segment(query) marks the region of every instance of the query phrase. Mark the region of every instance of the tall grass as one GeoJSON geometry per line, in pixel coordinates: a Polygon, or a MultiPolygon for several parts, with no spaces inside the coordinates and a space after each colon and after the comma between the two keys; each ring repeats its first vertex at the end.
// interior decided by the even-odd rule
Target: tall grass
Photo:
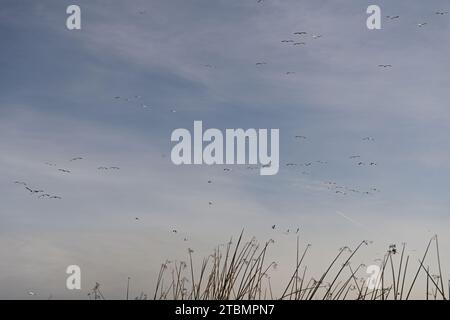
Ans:
{"type": "MultiPolygon", "coordinates": [[[[168,299],[173,300],[246,300],[265,299],[304,300],[346,300],[350,299],[361,300],[405,300],[412,299],[415,292],[414,299],[447,299],[441,267],[438,239],[436,235],[430,239],[422,258],[417,261],[417,266],[413,267],[410,255],[406,255],[406,243],[402,244],[401,252],[395,245],[388,246],[380,265],[380,271],[376,279],[377,286],[369,286],[368,275],[364,264],[353,265],[352,260],[370,242],[362,241],[354,248],[342,247],[318,277],[314,278],[305,264],[305,260],[311,245],[305,245],[304,249],[300,249],[300,242],[297,236],[296,263],[291,272],[287,275],[285,284],[277,293],[273,290],[270,273],[277,267],[277,263],[266,261],[267,253],[273,240],[260,244],[253,238],[244,242],[242,231],[235,243],[231,239],[225,246],[219,246],[195,268],[193,250],[188,250],[188,262],[180,261],[167,261],[162,264],[156,279],[156,287],[152,298],[156,300],[168,299]],[[426,285],[422,288],[418,281],[419,274],[426,277],[426,285]],[[436,261],[429,259],[430,250],[434,247],[436,251],[436,261]],[[437,274],[430,274],[430,268],[437,269],[437,274]]],[[[99,284],[98,283],[89,296],[96,299],[105,299],[99,289],[99,284]]],[[[148,299],[143,293],[135,299],[148,299]]]]}

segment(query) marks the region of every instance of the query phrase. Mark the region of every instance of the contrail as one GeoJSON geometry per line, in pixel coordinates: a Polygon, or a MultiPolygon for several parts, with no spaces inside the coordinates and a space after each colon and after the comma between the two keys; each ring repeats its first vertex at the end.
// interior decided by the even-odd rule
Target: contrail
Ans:
{"type": "Polygon", "coordinates": [[[336,211],[336,213],[352,223],[360,227],[363,227],[363,224],[362,224],[347,216],[343,213],[339,211],[336,211]]]}

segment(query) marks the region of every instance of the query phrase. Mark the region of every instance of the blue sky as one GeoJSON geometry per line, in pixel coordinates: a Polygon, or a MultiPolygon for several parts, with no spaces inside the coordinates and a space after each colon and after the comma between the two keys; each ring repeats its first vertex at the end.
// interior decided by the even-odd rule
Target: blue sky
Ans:
{"type": "Polygon", "coordinates": [[[318,268],[342,245],[353,245],[365,238],[373,239],[375,248],[367,250],[370,257],[382,252],[388,244],[406,241],[421,251],[432,234],[439,233],[442,248],[448,247],[450,169],[448,139],[450,132],[449,91],[450,15],[438,16],[434,11],[450,9],[445,1],[416,2],[406,1],[314,1],[266,0],[259,4],[254,1],[180,1],[43,1],[39,2],[2,0],[0,14],[0,149],[0,191],[3,196],[0,205],[0,298],[26,298],[29,289],[38,292],[40,297],[83,298],[96,281],[102,282],[109,297],[120,297],[127,275],[139,284],[134,290],[150,292],[161,261],[183,256],[190,246],[201,256],[242,229],[262,240],[277,238],[277,259],[290,265],[296,237],[283,235],[282,229],[301,227],[301,239],[318,247],[309,264],[318,268]],[[202,120],[205,128],[280,128],[280,172],[275,176],[259,176],[259,171],[236,167],[227,174],[222,167],[194,166],[174,166],[170,160],[170,133],[177,128],[192,128],[194,120],[202,120]],[[365,27],[367,5],[380,4],[383,16],[400,14],[398,21],[383,20],[381,31],[370,31],[365,27]],[[65,291],[65,267],[78,263],[83,270],[83,291],[65,291]],[[17,179],[63,197],[62,201],[38,200],[14,183],[17,179]],[[82,11],[82,30],[70,31],[65,28],[66,6],[78,3],[82,11]],[[328,180],[350,189],[366,191],[376,188],[379,192],[340,195],[327,188],[328,180]],[[377,166],[358,166],[349,156],[360,155],[364,163],[376,162],[377,166]],[[119,172],[99,172],[98,166],[120,166],[119,172]],[[307,43],[303,46],[294,46],[280,41],[298,38],[307,43]],[[57,168],[70,168],[72,174],[64,175],[57,168]],[[308,31],[307,37],[292,35],[297,31],[308,31]],[[392,64],[393,68],[381,69],[378,64],[392,64]],[[69,162],[75,156],[83,157],[83,161],[69,162]],[[271,224],[280,225],[280,230],[272,231],[271,224]],[[171,233],[173,227],[180,231],[177,237],[171,233]],[[359,223],[353,224],[337,211],[359,223]],[[297,167],[286,167],[286,163],[298,163],[297,167]],[[131,98],[130,103],[113,97],[131,98]],[[311,34],[319,34],[323,37],[314,40],[311,34]],[[425,28],[416,24],[427,21],[425,28]],[[312,166],[298,166],[313,161],[312,166]],[[369,135],[374,141],[362,140],[369,135]],[[303,134],[307,139],[294,138],[303,134]]]}

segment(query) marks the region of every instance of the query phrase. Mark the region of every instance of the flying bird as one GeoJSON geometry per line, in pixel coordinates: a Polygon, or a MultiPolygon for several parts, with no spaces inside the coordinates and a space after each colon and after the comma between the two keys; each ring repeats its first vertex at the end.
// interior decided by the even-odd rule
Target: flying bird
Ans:
{"type": "Polygon", "coordinates": [[[27,186],[25,186],[25,189],[29,191],[29,192],[33,194],[36,193],[42,193],[45,191],[41,190],[36,190],[32,189],[27,186]]]}
{"type": "Polygon", "coordinates": [[[292,45],[306,45],[306,43],[304,42],[297,42],[292,45]]]}
{"type": "Polygon", "coordinates": [[[388,64],[379,64],[378,67],[387,68],[389,68],[393,66],[389,64],[388,64]]]}
{"type": "Polygon", "coordinates": [[[424,23],[418,23],[417,25],[418,27],[422,27],[428,24],[427,22],[422,22],[424,23]]]}
{"type": "Polygon", "coordinates": [[[434,14],[439,15],[443,15],[448,14],[448,11],[443,12],[445,11],[438,11],[434,14]]]}
{"type": "Polygon", "coordinates": [[[63,173],[71,173],[71,171],[66,169],[59,169],[57,170],[63,173]]]}
{"type": "Polygon", "coordinates": [[[388,16],[390,15],[386,16],[388,18],[392,20],[400,18],[400,16],[399,15],[393,16],[388,16]]]}
{"type": "Polygon", "coordinates": [[[280,42],[285,43],[292,43],[295,41],[293,40],[283,40],[280,42]]]}
{"type": "Polygon", "coordinates": [[[264,62],[258,62],[257,61],[256,66],[265,65],[268,63],[264,62]]]}
{"type": "Polygon", "coordinates": [[[73,158],[69,161],[73,162],[71,161],[83,160],[83,158],[81,157],[76,157],[74,158],[73,158]]]}
{"type": "Polygon", "coordinates": [[[19,181],[14,181],[15,184],[20,184],[26,186],[27,184],[25,182],[19,181]]]}
{"type": "Polygon", "coordinates": [[[308,32],[301,31],[299,32],[294,32],[294,35],[306,35],[307,33],[308,32]]]}
{"type": "Polygon", "coordinates": [[[286,71],[286,75],[296,74],[294,73],[296,72],[289,72],[291,71],[287,72],[286,71]]]}
{"type": "Polygon", "coordinates": [[[323,36],[319,34],[317,35],[312,35],[313,40],[314,39],[317,39],[322,37],[323,36]]]}

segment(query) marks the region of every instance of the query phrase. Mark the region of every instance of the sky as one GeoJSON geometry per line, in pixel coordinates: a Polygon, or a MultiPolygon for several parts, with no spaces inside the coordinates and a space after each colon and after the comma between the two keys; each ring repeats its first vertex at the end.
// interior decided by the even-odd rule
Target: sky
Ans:
{"type": "MultiPolygon", "coordinates": [[[[131,278],[132,294],[152,293],[160,264],[167,259],[186,259],[187,249],[192,248],[199,259],[245,228],[245,235],[264,241],[274,238],[273,258],[280,262],[280,276],[293,265],[296,235],[284,233],[300,228],[300,242],[313,244],[308,264],[319,273],[342,245],[356,246],[364,238],[375,242],[365,250],[366,260],[383,254],[389,244],[407,242],[412,255],[422,253],[432,235],[439,234],[440,248],[449,248],[450,131],[449,91],[450,15],[435,15],[436,10],[450,11],[448,1],[375,1],[249,0],[55,1],[0,0],[0,195],[0,299],[48,298],[85,299],[97,280],[108,298],[123,299],[127,277],[131,278]],[[280,170],[276,176],[262,176],[244,166],[231,166],[232,171],[224,171],[225,166],[190,165],[176,166],[170,160],[172,131],[178,128],[193,129],[194,120],[202,120],[204,128],[275,128],[280,130],[280,170]],[[75,264],[82,268],[82,290],[66,290],[66,267],[75,264]],[[66,29],[66,8],[72,4],[80,5],[82,30],[66,29]],[[372,4],[381,6],[382,30],[368,30],[366,8],[372,4]],[[13,181],[21,181],[63,199],[40,199],[13,181]],[[306,45],[280,42],[292,38],[306,45]],[[389,20],[386,16],[400,15],[399,19],[389,20]],[[98,170],[102,166],[121,169],[98,170]],[[293,35],[302,30],[308,35],[293,35]]],[[[442,255],[444,275],[450,264],[450,257],[442,255]]]]}

